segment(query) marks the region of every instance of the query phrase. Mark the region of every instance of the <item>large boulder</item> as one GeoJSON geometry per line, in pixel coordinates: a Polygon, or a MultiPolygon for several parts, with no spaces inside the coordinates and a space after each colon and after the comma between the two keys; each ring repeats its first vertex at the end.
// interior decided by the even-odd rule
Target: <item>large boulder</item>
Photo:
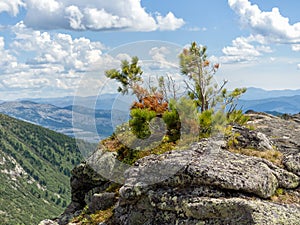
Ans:
{"type": "Polygon", "coordinates": [[[171,152],[156,156],[145,157],[137,162],[135,167],[131,168],[126,172],[127,176],[125,183],[120,190],[120,199],[113,218],[110,223],[115,225],[164,224],[274,224],[278,222],[287,221],[281,224],[291,224],[299,219],[300,206],[293,207],[271,203],[267,200],[274,194],[277,188],[297,188],[299,184],[299,176],[284,170],[263,159],[231,153],[221,148],[214,142],[207,141],[195,144],[188,150],[171,152]],[[168,178],[156,184],[152,181],[169,173],[174,167],[178,170],[168,178]],[[269,223],[263,223],[269,219],[271,219],[269,223]]]}

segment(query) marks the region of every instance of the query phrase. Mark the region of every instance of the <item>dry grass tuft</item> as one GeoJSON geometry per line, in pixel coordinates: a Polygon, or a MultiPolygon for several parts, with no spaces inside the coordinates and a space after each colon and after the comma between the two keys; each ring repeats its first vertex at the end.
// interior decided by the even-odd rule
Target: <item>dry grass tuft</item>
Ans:
{"type": "Polygon", "coordinates": [[[265,159],[282,168],[284,167],[282,163],[283,157],[283,155],[280,151],[276,150],[269,150],[261,151],[253,149],[232,149],[232,148],[228,151],[235,153],[242,154],[244,155],[257,157],[265,159]]]}
{"type": "Polygon", "coordinates": [[[288,190],[285,190],[281,188],[279,188],[275,191],[277,192],[271,197],[271,201],[274,202],[282,204],[300,204],[300,199],[299,192],[297,195],[297,192],[288,190]]]}

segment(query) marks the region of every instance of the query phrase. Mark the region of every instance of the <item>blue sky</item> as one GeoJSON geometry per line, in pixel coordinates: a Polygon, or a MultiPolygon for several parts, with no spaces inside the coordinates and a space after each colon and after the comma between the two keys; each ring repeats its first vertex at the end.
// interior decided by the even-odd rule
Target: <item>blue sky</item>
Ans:
{"type": "MultiPolygon", "coordinates": [[[[54,97],[78,94],[91,95],[96,93],[105,83],[104,70],[113,67],[118,67],[120,60],[132,56],[124,49],[143,48],[138,42],[148,40],[155,40],[159,43],[166,43],[167,47],[163,48],[160,44],[159,49],[151,45],[148,56],[152,61],[169,60],[176,64],[177,58],[167,56],[166,48],[170,48],[180,49],[194,41],[208,47],[208,53],[212,61],[220,63],[220,69],[215,75],[217,80],[229,79],[228,88],[253,86],[268,89],[300,89],[300,15],[298,11],[300,4],[300,0],[230,0],[226,1],[214,0],[207,1],[197,0],[184,1],[180,0],[112,0],[0,0],[0,99],[5,100],[33,97],[54,97]],[[127,44],[128,48],[120,47],[127,44]]],[[[113,91],[108,87],[106,91],[113,91]]],[[[145,50],[140,52],[145,55],[145,50]]]]}

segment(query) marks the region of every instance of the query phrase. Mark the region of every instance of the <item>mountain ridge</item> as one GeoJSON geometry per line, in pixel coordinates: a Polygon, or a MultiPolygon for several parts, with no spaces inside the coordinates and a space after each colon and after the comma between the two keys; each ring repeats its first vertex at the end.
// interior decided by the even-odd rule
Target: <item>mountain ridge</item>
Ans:
{"type": "Polygon", "coordinates": [[[270,98],[265,99],[253,100],[242,100],[241,98],[238,102],[238,108],[242,108],[244,110],[242,111],[252,110],[260,112],[274,111],[275,112],[290,114],[295,114],[300,112],[300,95],[296,95],[292,96],[286,96],[270,98]]]}
{"type": "Polygon", "coordinates": [[[66,135],[73,137],[75,136],[74,129],[74,122],[80,121],[80,123],[76,130],[77,133],[83,132],[87,132],[91,133],[92,137],[92,141],[96,142],[100,139],[110,135],[112,132],[112,128],[110,114],[110,110],[95,110],[87,108],[83,106],[67,106],[63,108],[56,106],[52,104],[45,104],[33,102],[28,100],[22,101],[5,102],[0,104],[0,112],[13,117],[19,119],[30,122],[34,124],[39,125],[66,135]],[[91,125],[93,120],[96,115],[97,134],[93,133],[91,125]],[[74,121],[74,117],[75,117],[77,121],[74,121]]]}
{"type": "Polygon", "coordinates": [[[261,88],[253,87],[248,87],[247,90],[247,92],[242,95],[241,98],[241,99],[246,100],[260,100],[270,98],[282,97],[287,96],[291,96],[300,95],[300,89],[292,89],[274,90],[266,90],[261,88]]]}

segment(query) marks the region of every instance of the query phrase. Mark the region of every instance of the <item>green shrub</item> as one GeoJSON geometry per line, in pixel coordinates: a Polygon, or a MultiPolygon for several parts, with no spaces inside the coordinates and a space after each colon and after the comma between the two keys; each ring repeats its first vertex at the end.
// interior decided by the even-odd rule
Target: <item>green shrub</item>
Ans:
{"type": "Polygon", "coordinates": [[[242,111],[243,110],[234,110],[227,115],[227,120],[229,124],[235,124],[244,125],[248,122],[249,118],[249,116],[244,115],[242,111]]]}
{"type": "Polygon", "coordinates": [[[148,138],[151,134],[151,130],[150,129],[149,124],[152,119],[156,117],[156,115],[157,115],[155,111],[151,111],[147,109],[142,109],[136,108],[138,109],[132,109],[130,112],[131,120],[130,118],[129,124],[133,133],[139,138],[144,139],[148,138]]]}
{"type": "Polygon", "coordinates": [[[179,116],[178,112],[174,107],[173,109],[172,106],[170,111],[165,111],[162,117],[167,127],[167,129],[166,140],[170,142],[174,142],[178,140],[180,137],[180,133],[181,125],[179,116]]]}
{"type": "Polygon", "coordinates": [[[212,123],[213,117],[213,110],[206,110],[199,114],[199,118],[200,132],[200,138],[206,138],[210,136],[212,132],[212,127],[213,121],[212,123]]]}

